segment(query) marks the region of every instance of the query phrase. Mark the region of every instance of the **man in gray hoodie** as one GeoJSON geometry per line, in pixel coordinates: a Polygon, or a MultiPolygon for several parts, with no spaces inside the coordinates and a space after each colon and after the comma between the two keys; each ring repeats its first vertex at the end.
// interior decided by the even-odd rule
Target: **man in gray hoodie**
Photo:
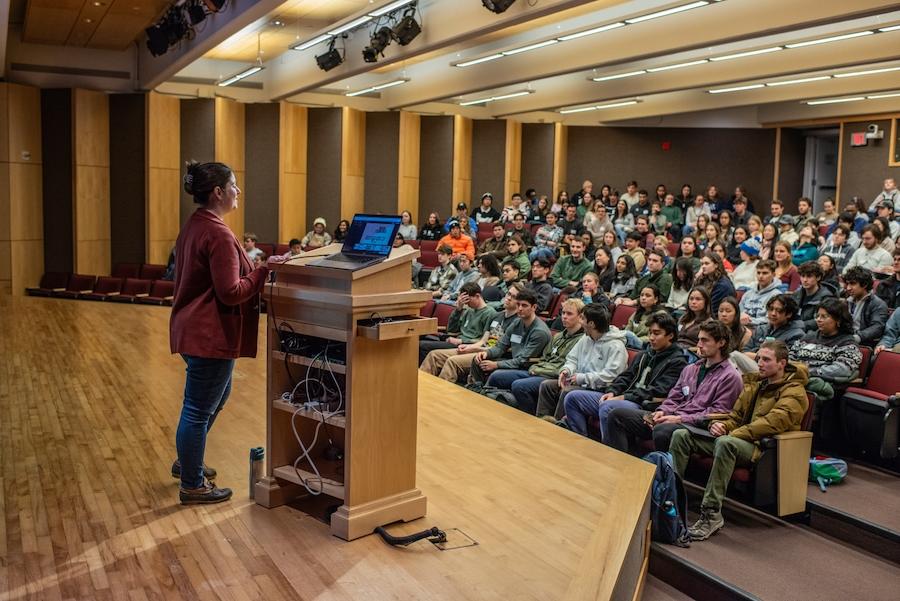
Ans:
{"type": "Polygon", "coordinates": [[[772,338],[780,340],[789,346],[804,336],[805,332],[803,323],[799,318],[799,308],[793,296],[789,294],[779,294],[769,299],[766,304],[767,316],[767,322],[755,329],[751,338],[746,347],[744,352],[754,359],[756,352],[767,338],[772,338]]]}
{"type": "Polygon", "coordinates": [[[544,381],[540,386],[536,415],[540,417],[549,416],[560,419],[564,412],[564,399],[568,391],[582,389],[604,389],[621,373],[626,369],[628,361],[624,332],[609,324],[609,314],[602,306],[592,304],[585,306],[581,318],[585,334],[568,354],[564,365],[560,371],[558,379],[544,381]]]}
{"type": "Polygon", "coordinates": [[[754,329],[766,323],[767,315],[766,305],[769,299],[779,294],[781,281],[775,282],[776,263],[772,260],[766,259],[757,262],[756,269],[757,283],[753,286],[746,290],[740,301],[741,317],[741,324],[754,329]]]}

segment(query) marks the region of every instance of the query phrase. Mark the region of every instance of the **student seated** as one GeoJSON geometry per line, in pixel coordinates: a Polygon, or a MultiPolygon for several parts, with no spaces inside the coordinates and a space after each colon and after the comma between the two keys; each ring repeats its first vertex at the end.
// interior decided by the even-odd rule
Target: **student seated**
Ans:
{"type": "Polygon", "coordinates": [[[266,254],[262,250],[256,247],[258,239],[256,235],[249,232],[244,234],[243,238],[244,244],[244,249],[249,259],[253,262],[257,256],[266,254]]]}
{"type": "Polygon", "coordinates": [[[717,253],[706,251],[700,261],[700,273],[695,282],[696,286],[706,287],[710,295],[710,311],[713,315],[718,311],[718,307],[721,300],[727,297],[735,295],[735,289],[724,267],[724,261],[717,253]]]}
{"type": "Polygon", "coordinates": [[[741,315],[742,324],[751,328],[755,328],[765,323],[767,319],[766,314],[766,304],[769,299],[781,292],[781,283],[775,281],[775,262],[771,260],[761,260],[756,263],[756,271],[757,279],[755,284],[746,290],[740,301],[741,315]]]}
{"type": "Polygon", "coordinates": [[[549,277],[550,283],[556,288],[560,290],[569,289],[573,290],[578,288],[582,276],[591,269],[592,263],[584,254],[584,242],[579,238],[573,238],[569,243],[569,254],[558,259],[549,277]]]}
{"type": "Polygon", "coordinates": [[[508,254],[505,228],[502,223],[496,222],[492,224],[492,237],[485,240],[478,246],[478,255],[490,254],[502,261],[508,254]]]}
{"type": "MultiPolygon", "coordinates": [[[[710,298],[707,289],[703,287],[694,287],[689,294],[688,301],[683,314],[678,321],[678,335],[675,342],[682,350],[695,355],[701,326],[712,317],[710,310],[710,298]]],[[[691,358],[692,363],[696,358],[691,358]]]]}
{"type": "Polygon", "coordinates": [[[482,297],[481,290],[475,282],[468,282],[461,287],[454,311],[450,315],[447,327],[448,336],[443,340],[422,339],[419,343],[419,353],[420,369],[435,376],[440,373],[447,359],[458,354],[464,354],[469,346],[480,346],[487,341],[491,323],[497,312],[487,305],[482,297]]]}
{"type": "Polygon", "coordinates": [[[876,355],[885,350],[896,352],[900,352],[900,311],[895,310],[891,315],[887,322],[884,335],[874,350],[876,355]]]}
{"type": "Polygon", "coordinates": [[[480,274],[478,270],[473,267],[472,262],[467,255],[463,254],[457,258],[457,273],[447,286],[440,297],[436,302],[448,304],[455,304],[456,300],[463,285],[470,282],[474,282],[479,278],[480,274]]]}
{"type": "Polygon", "coordinates": [[[896,309],[900,304],[900,248],[896,248],[892,254],[893,266],[893,276],[888,279],[881,281],[878,287],[875,291],[875,295],[885,302],[889,309],[896,309]]]}
{"type": "Polygon", "coordinates": [[[893,275],[893,260],[891,254],[880,246],[882,239],[880,230],[876,226],[868,225],[863,228],[861,236],[862,244],[850,257],[842,273],[854,267],[861,267],[873,273],[888,275],[893,275]]]}
{"type": "Polygon", "coordinates": [[[525,215],[521,213],[517,213],[513,219],[513,228],[507,231],[506,234],[507,239],[517,236],[521,239],[523,248],[525,250],[534,246],[534,240],[529,227],[526,223],[526,219],[525,215]]]}
{"type": "Polygon", "coordinates": [[[758,371],[755,362],[742,352],[751,337],[751,330],[741,323],[741,313],[739,303],[735,297],[728,297],[720,303],[717,319],[730,331],[729,360],[738,370],[742,374],[758,371]]]}
{"type": "Polygon", "coordinates": [[[872,293],[873,279],[870,272],[860,267],[851,267],[844,272],[843,277],[849,310],[853,321],[854,334],[858,343],[865,346],[875,346],[883,335],[888,313],[887,305],[878,297],[872,293]]]}
{"type": "Polygon", "coordinates": [[[665,263],[666,255],[656,250],[651,250],[647,253],[646,262],[646,273],[637,280],[635,286],[634,290],[629,297],[623,297],[616,299],[615,305],[622,304],[629,306],[637,306],[640,292],[646,285],[651,284],[655,285],[658,289],[660,293],[660,300],[663,302],[667,301],[672,288],[673,282],[672,276],[665,268],[665,263]]]}
{"type": "MultiPolygon", "coordinates": [[[[515,260],[506,258],[501,265],[501,280],[497,285],[502,294],[506,294],[514,284],[521,281],[519,264],[515,260]]],[[[502,308],[502,299],[501,301],[489,304],[496,309],[502,308]]]]}
{"type": "Polygon", "coordinates": [[[624,297],[630,297],[635,287],[637,279],[637,274],[633,258],[629,255],[623,254],[616,259],[615,268],[615,274],[611,283],[609,295],[612,300],[624,297]]]}
{"type": "Polygon", "coordinates": [[[647,350],[640,353],[623,372],[616,377],[603,391],[583,390],[574,390],[567,395],[564,402],[566,425],[573,431],[584,436],[588,436],[587,423],[590,417],[599,417],[602,440],[608,440],[607,417],[610,410],[621,407],[640,409],[643,402],[667,396],[687,364],[685,356],[677,345],[673,344],[677,326],[673,318],[664,311],[658,311],[649,317],[649,342],[647,350]]]}
{"type": "Polygon", "coordinates": [[[302,255],[303,253],[301,241],[298,239],[294,238],[289,241],[289,250],[287,254],[287,258],[292,259],[296,258],[302,255]]]}
{"type": "Polygon", "coordinates": [[[792,294],[799,307],[799,315],[804,324],[804,328],[807,332],[816,330],[816,315],[818,307],[824,299],[834,297],[834,292],[829,288],[822,285],[823,272],[817,261],[809,261],[802,264],[797,268],[801,279],[801,287],[792,294]]]}
{"type": "Polygon", "coordinates": [[[627,368],[628,357],[624,341],[624,333],[617,328],[609,325],[609,313],[604,309],[595,305],[588,305],[583,310],[581,320],[585,335],[576,344],[567,356],[566,361],[556,380],[546,380],[540,385],[536,415],[540,417],[549,416],[558,418],[562,417],[564,400],[569,391],[580,389],[602,390],[627,368]]]}
{"type": "Polygon", "coordinates": [[[425,285],[425,289],[432,292],[433,298],[440,298],[449,287],[451,283],[457,275],[457,269],[452,263],[453,251],[451,247],[446,245],[439,245],[437,250],[438,266],[432,270],[425,285]]]}
{"type": "Polygon", "coordinates": [[[452,219],[448,221],[449,233],[441,238],[438,244],[439,247],[446,246],[452,249],[452,258],[455,259],[462,255],[468,256],[470,260],[474,260],[475,254],[473,239],[463,233],[459,221],[452,219]]]}
{"type": "Polygon", "coordinates": [[[700,517],[689,529],[689,536],[696,541],[706,540],[724,526],[721,508],[735,465],[749,465],[758,460],[761,454],[758,444],[763,438],[799,429],[808,405],[805,387],[808,378],[806,366],[788,362],[788,349],[781,341],[767,341],[760,348],[756,358],[760,372],[744,375],[741,393],[725,420],[712,420],[708,426],[708,433],[697,430],[680,429],[673,433],[669,449],[676,471],[683,477],[692,453],[700,453],[713,456],[713,463],[700,506],[700,517]]]}
{"type": "Polygon", "coordinates": [[[481,386],[496,386],[490,379],[498,370],[516,369],[526,369],[531,358],[540,356],[551,338],[549,328],[537,315],[537,299],[533,291],[523,287],[516,295],[516,310],[517,318],[509,326],[495,345],[476,354],[471,364],[468,381],[470,385],[481,386]]]}
{"type": "Polygon", "coordinates": [[[583,334],[581,314],[585,306],[581,301],[574,299],[568,299],[563,303],[560,315],[563,330],[556,334],[544,350],[538,362],[522,369],[499,369],[489,378],[493,386],[503,389],[510,389],[516,400],[516,408],[533,415],[537,407],[540,386],[544,381],[557,379],[568,355],[583,334]]]}
{"type": "Polygon", "coordinates": [[[648,340],[649,332],[649,317],[657,311],[664,310],[660,302],[661,298],[659,289],[654,284],[647,284],[640,290],[639,303],[636,312],[629,317],[624,331],[626,347],[641,350],[648,340]]]}
{"type": "Polygon", "coordinates": [[[319,217],[314,220],[314,225],[313,230],[307,233],[302,240],[301,244],[303,248],[317,248],[331,244],[331,235],[326,232],[326,219],[319,217]]]}
{"type": "Polygon", "coordinates": [[[531,265],[524,244],[518,234],[507,238],[507,245],[508,255],[504,261],[515,261],[519,266],[519,274],[522,279],[527,279],[530,275],[531,265]]]}
{"type": "Polygon", "coordinates": [[[526,287],[534,292],[538,300],[538,312],[542,312],[547,311],[554,296],[554,291],[552,286],[548,280],[548,275],[550,272],[550,263],[545,259],[539,258],[532,261],[531,274],[531,278],[526,287]]]}
{"type": "Polygon", "coordinates": [[[642,238],[640,234],[636,232],[630,232],[625,238],[624,246],[625,254],[631,256],[634,262],[637,274],[642,272],[646,263],[646,258],[645,251],[641,246],[642,238]]]}
{"type": "Polygon", "coordinates": [[[773,338],[789,345],[803,337],[805,333],[803,323],[799,318],[799,310],[796,300],[790,294],[779,294],[769,299],[766,304],[767,316],[767,322],[755,329],[745,350],[753,359],[753,353],[758,350],[767,338],[773,338]]]}
{"type": "Polygon", "coordinates": [[[668,451],[673,432],[687,424],[693,425],[705,423],[710,415],[726,413],[730,411],[742,388],[741,375],[728,360],[730,344],[730,332],[719,321],[711,320],[701,324],[697,349],[701,360],[684,368],[675,384],[668,393],[666,399],[655,412],[633,407],[614,407],[607,413],[607,437],[603,443],[627,453],[632,440],[653,440],[657,451],[668,451]]]}
{"type": "Polygon", "coordinates": [[[563,237],[563,229],[557,225],[558,217],[556,213],[548,212],[545,217],[546,223],[540,227],[536,233],[534,247],[529,256],[533,260],[538,257],[542,257],[549,260],[555,257],[557,253],[563,237]]]}

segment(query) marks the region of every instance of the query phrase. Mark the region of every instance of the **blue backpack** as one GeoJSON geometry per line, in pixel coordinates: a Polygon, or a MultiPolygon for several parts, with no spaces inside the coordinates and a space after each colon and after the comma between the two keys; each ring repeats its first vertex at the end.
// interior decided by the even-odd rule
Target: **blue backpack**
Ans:
{"type": "Polygon", "coordinates": [[[672,544],[683,547],[688,547],[690,542],[686,520],[687,504],[687,498],[681,477],[675,471],[671,454],[664,452],[654,451],[646,455],[643,459],[655,465],[656,472],[652,487],[651,496],[650,516],[652,524],[652,540],[663,543],[672,544]]]}

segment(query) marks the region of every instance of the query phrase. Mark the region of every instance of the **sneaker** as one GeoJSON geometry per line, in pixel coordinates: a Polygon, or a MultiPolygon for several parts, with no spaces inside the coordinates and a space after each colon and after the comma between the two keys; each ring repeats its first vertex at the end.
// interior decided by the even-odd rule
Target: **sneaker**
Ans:
{"type": "MultiPolygon", "coordinates": [[[[203,464],[203,477],[209,480],[214,480],[217,474],[216,470],[203,464]]],[[[181,479],[181,464],[177,459],[173,464],[171,470],[171,474],[173,478],[181,479]]]]}
{"type": "Polygon", "coordinates": [[[724,527],[724,520],[720,511],[714,510],[710,508],[701,508],[700,518],[688,529],[688,533],[692,541],[702,541],[708,539],[715,533],[724,527]]]}
{"type": "Polygon", "coordinates": [[[539,418],[555,425],[558,425],[558,421],[555,417],[554,415],[544,415],[539,418]]]}
{"type": "Polygon", "coordinates": [[[229,488],[218,488],[211,482],[205,479],[203,486],[193,489],[187,489],[181,488],[179,492],[180,501],[182,505],[201,504],[212,504],[226,501],[232,497],[232,490],[229,488]]]}

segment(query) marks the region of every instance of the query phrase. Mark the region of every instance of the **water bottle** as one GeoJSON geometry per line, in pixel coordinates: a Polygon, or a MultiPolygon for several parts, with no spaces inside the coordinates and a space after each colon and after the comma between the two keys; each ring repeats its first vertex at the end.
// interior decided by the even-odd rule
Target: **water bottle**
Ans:
{"type": "Polygon", "coordinates": [[[675,504],[671,501],[666,501],[663,506],[664,511],[667,516],[673,517],[676,515],[675,504]]]}
{"type": "Polygon", "coordinates": [[[249,498],[254,500],[255,494],[255,484],[261,479],[263,471],[263,463],[265,455],[264,447],[255,447],[250,449],[249,460],[249,498]]]}

